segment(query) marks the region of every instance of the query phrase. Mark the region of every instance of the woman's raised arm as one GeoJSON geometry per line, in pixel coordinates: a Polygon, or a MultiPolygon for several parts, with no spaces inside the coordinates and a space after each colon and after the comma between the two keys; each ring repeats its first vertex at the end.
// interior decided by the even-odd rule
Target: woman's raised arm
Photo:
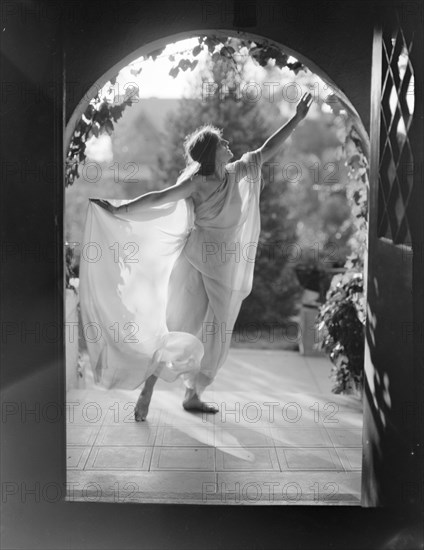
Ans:
{"type": "Polygon", "coordinates": [[[188,178],[176,183],[175,185],[159,191],[148,192],[119,207],[115,207],[107,201],[100,199],[91,199],[91,201],[111,212],[129,212],[132,205],[145,206],[157,206],[189,197],[195,188],[195,183],[192,178],[188,178]]]}
{"type": "Polygon", "coordinates": [[[262,153],[262,159],[264,163],[270,160],[278,151],[282,144],[289,136],[296,127],[305,117],[313,101],[311,94],[305,93],[299,102],[296,109],[296,113],[289,121],[266,140],[260,149],[262,153]]]}

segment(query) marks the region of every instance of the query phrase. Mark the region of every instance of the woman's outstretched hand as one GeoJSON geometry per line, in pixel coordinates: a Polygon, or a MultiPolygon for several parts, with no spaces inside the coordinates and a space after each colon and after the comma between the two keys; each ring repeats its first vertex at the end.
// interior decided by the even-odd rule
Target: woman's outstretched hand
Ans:
{"type": "Polygon", "coordinates": [[[310,107],[313,101],[312,95],[306,91],[297,105],[296,110],[296,114],[283,126],[274,133],[271,137],[266,140],[260,149],[262,153],[262,159],[263,163],[268,162],[277,152],[283,143],[307,114],[310,107]]]}
{"type": "Polygon", "coordinates": [[[91,201],[92,202],[107,210],[112,213],[115,213],[118,209],[118,208],[109,203],[107,200],[101,199],[90,199],[91,201]]]}
{"type": "Polygon", "coordinates": [[[313,101],[312,95],[310,93],[306,92],[302,97],[298,104],[296,108],[296,114],[299,119],[301,119],[305,118],[313,101]]]}

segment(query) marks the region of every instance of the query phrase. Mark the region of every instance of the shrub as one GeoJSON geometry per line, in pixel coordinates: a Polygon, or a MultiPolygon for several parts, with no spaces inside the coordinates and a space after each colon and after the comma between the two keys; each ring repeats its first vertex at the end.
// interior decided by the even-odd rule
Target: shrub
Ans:
{"type": "Polygon", "coordinates": [[[353,383],[357,390],[361,389],[363,380],[364,360],[365,301],[363,289],[363,272],[350,272],[335,276],[326,297],[326,302],[320,307],[317,320],[319,330],[323,330],[324,337],[320,344],[320,348],[326,352],[333,364],[332,373],[334,384],[332,391],[337,394],[347,392],[353,383]]]}

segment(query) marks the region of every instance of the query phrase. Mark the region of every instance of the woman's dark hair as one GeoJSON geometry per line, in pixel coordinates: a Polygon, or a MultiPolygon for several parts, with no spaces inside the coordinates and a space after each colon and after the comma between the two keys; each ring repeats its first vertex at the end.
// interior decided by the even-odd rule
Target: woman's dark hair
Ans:
{"type": "Polygon", "coordinates": [[[194,161],[198,162],[200,166],[198,174],[206,176],[214,174],[215,168],[215,161],[217,145],[222,138],[222,130],[209,124],[206,124],[187,136],[184,142],[185,157],[187,163],[194,161]]]}

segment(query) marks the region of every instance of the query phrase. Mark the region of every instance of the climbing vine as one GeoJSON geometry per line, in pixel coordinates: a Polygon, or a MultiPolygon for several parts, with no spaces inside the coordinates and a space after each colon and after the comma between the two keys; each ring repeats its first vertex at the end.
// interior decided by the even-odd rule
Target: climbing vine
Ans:
{"type": "MultiPolygon", "coordinates": [[[[212,62],[224,59],[228,62],[228,70],[239,76],[243,61],[249,56],[260,66],[265,66],[271,61],[279,68],[287,67],[296,74],[301,70],[306,70],[303,64],[298,61],[289,61],[290,57],[278,48],[265,42],[255,42],[249,39],[229,38],[223,38],[213,35],[198,37],[198,44],[192,48],[179,54],[172,54],[167,57],[174,64],[168,74],[175,79],[181,71],[193,70],[197,66],[199,55],[203,52],[207,53],[212,62]]],[[[71,185],[79,175],[79,168],[86,160],[86,143],[93,136],[97,137],[105,133],[111,135],[114,129],[114,125],[122,116],[124,110],[138,100],[138,88],[130,87],[122,98],[107,93],[103,90],[112,90],[118,76],[117,74],[105,86],[96,97],[91,100],[86,110],[77,123],[68,148],[66,160],[65,175],[65,186],[71,185]]],[[[154,60],[163,54],[166,46],[151,52],[144,60],[150,59],[154,60]]],[[[143,67],[131,70],[131,74],[138,75],[143,67]]]]}
{"type": "Polygon", "coordinates": [[[350,179],[347,189],[347,195],[350,200],[352,207],[352,213],[356,230],[351,242],[352,248],[352,253],[348,258],[345,267],[350,270],[355,269],[363,271],[365,256],[367,252],[367,242],[368,226],[367,222],[368,208],[368,199],[369,183],[368,176],[369,168],[368,161],[363,148],[361,139],[354,126],[352,125],[348,133],[344,148],[347,160],[346,161],[349,170],[348,174],[350,179]]]}
{"type": "MultiPolygon", "coordinates": [[[[86,161],[86,146],[87,142],[92,136],[97,137],[104,132],[111,136],[114,129],[114,124],[121,118],[122,114],[126,107],[131,106],[138,96],[138,89],[134,87],[130,89],[120,104],[115,104],[106,95],[100,96],[100,94],[91,100],[85,112],[77,123],[68,149],[65,167],[65,186],[72,185],[74,181],[79,175],[79,166],[86,161]]],[[[116,77],[109,82],[110,86],[113,86],[116,80],[116,77]]]]}
{"type": "Polygon", "coordinates": [[[368,177],[368,161],[363,149],[362,142],[353,124],[348,131],[344,147],[350,181],[346,191],[351,204],[356,231],[351,240],[351,252],[345,263],[346,272],[333,278],[324,303],[320,308],[316,322],[319,330],[323,330],[324,336],[320,346],[328,355],[333,364],[331,375],[334,383],[332,390],[335,393],[346,393],[353,387],[360,389],[363,383],[366,310],[366,297],[364,287],[364,262],[367,251],[367,236],[368,228],[367,219],[369,182],[368,177]]]}

